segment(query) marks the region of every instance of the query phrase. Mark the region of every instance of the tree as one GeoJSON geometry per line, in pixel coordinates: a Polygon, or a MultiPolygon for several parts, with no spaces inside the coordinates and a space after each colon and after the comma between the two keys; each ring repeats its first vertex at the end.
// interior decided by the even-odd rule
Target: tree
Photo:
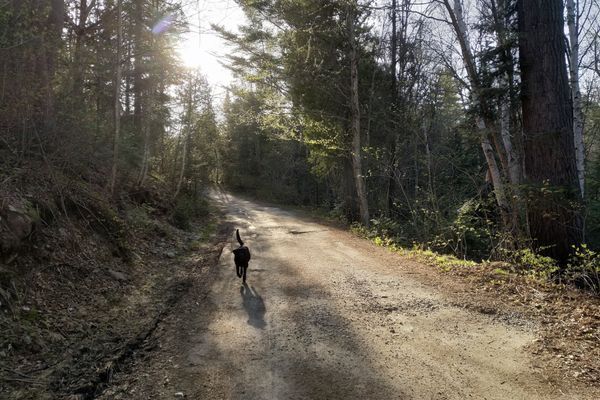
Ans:
{"type": "Polygon", "coordinates": [[[355,4],[348,5],[347,24],[347,30],[349,46],[350,76],[350,98],[351,120],[352,142],[352,166],[359,206],[361,222],[363,225],[368,227],[370,223],[369,212],[365,182],[363,173],[362,162],[361,132],[360,123],[361,115],[359,97],[358,55],[355,30],[355,4]]]}
{"type": "MultiPolygon", "coordinates": [[[[251,24],[242,28],[240,36],[221,31],[222,35],[238,48],[230,58],[232,70],[258,86],[267,87],[286,96],[296,113],[301,114],[304,121],[314,125],[327,125],[329,129],[320,130],[322,136],[312,143],[321,143],[325,140],[335,140],[339,146],[335,155],[335,173],[341,182],[338,186],[349,215],[358,208],[361,222],[369,224],[368,193],[363,164],[363,142],[361,138],[365,133],[361,123],[363,116],[365,87],[358,79],[364,64],[370,63],[372,59],[363,59],[362,54],[367,53],[362,42],[368,37],[366,30],[358,21],[364,21],[367,9],[359,2],[342,0],[294,2],[274,0],[263,2],[239,1],[247,12],[251,24]]],[[[312,153],[317,158],[318,150],[312,153]]]]}
{"type": "Polygon", "coordinates": [[[564,25],[562,0],[518,0],[519,33],[519,48],[522,84],[522,104],[525,158],[525,181],[531,189],[528,217],[531,234],[538,247],[545,248],[544,252],[565,263],[574,247],[582,242],[582,226],[576,160],[573,136],[573,115],[565,57],[564,25]]]}
{"type": "Polygon", "coordinates": [[[577,173],[581,197],[583,198],[585,194],[585,152],[583,136],[584,134],[584,119],[579,78],[580,53],[579,50],[580,44],[579,1],[571,0],[566,0],[567,17],[567,21],[569,36],[569,74],[572,104],[573,104],[573,130],[576,160],[577,173]]]}
{"type": "MultiPolygon", "coordinates": [[[[236,34],[220,31],[236,48],[230,58],[232,70],[246,82],[245,95],[233,100],[236,108],[251,97],[257,103],[246,102],[245,111],[256,110],[256,126],[249,124],[226,130],[246,145],[226,156],[244,154],[259,180],[268,155],[279,147],[270,145],[284,135],[305,145],[312,170],[331,199],[328,205],[351,219],[365,223],[375,220],[376,229],[390,225],[385,234],[435,244],[456,252],[466,248],[488,256],[496,250],[524,245],[532,222],[539,224],[532,234],[539,248],[554,244],[540,235],[539,215],[565,220],[556,210],[577,211],[579,198],[568,197],[566,186],[555,185],[548,178],[560,174],[558,166],[551,174],[554,154],[549,155],[544,167],[548,180],[537,176],[523,150],[531,150],[531,138],[524,142],[521,111],[531,110],[520,105],[521,72],[517,63],[519,34],[516,0],[442,0],[424,3],[411,0],[380,2],[341,0],[296,2],[280,0],[257,1],[239,0],[251,21],[236,34]],[[470,219],[473,226],[465,226],[464,209],[479,213],[470,219]],[[469,244],[465,238],[471,227],[481,230],[469,244]],[[554,209],[543,202],[561,204],[554,209]],[[369,24],[384,20],[382,27],[369,24]],[[527,215],[535,207],[534,216],[527,215]]],[[[226,182],[233,172],[225,167],[226,182]]],[[[582,53],[593,54],[592,44],[582,53]]],[[[559,41],[559,34],[554,32],[551,40],[559,41]]],[[[535,63],[543,58],[537,53],[535,63]]],[[[258,186],[268,186],[263,179],[258,186]]],[[[546,95],[538,91],[535,98],[546,95]]]]}
{"type": "Polygon", "coordinates": [[[0,64],[3,76],[2,98],[0,102],[0,118],[5,126],[21,134],[19,146],[23,155],[30,152],[33,142],[42,147],[51,142],[57,132],[55,124],[56,120],[56,89],[54,82],[56,77],[58,60],[62,47],[62,32],[65,13],[65,3],[61,0],[34,1],[30,0],[11,0],[4,2],[0,10],[0,23],[3,27],[0,37],[0,64]]]}
{"type": "Polygon", "coordinates": [[[109,186],[111,196],[114,195],[114,191],[117,177],[117,172],[119,157],[120,126],[121,102],[121,74],[122,30],[122,0],[117,0],[117,35],[116,48],[115,79],[114,117],[113,157],[110,182],[109,186]]]}
{"type": "Polygon", "coordinates": [[[216,118],[212,104],[213,100],[209,84],[205,77],[198,71],[188,71],[185,75],[185,80],[180,90],[178,97],[182,99],[181,105],[182,113],[180,121],[177,151],[174,157],[181,159],[177,181],[173,198],[177,198],[182,191],[186,190],[188,194],[197,195],[197,189],[200,182],[209,180],[214,169],[216,169],[219,149],[219,138],[217,134],[217,127],[216,118]]]}
{"type": "Polygon", "coordinates": [[[516,233],[517,229],[516,223],[506,190],[505,183],[496,159],[496,154],[490,138],[494,124],[491,118],[491,112],[487,99],[482,95],[485,88],[482,84],[481,79],[468,37],[467,26],[465,22],[461,0],[455,0],[451,6],[450,0],[442,0],[450,18],[458,39],[464,65],[470,85],[472,99],[475,105],[477,115],[476,120],[477,129],[480,131],[481,145],[487,164],[489,173],[494,189],[495,196],[505,229],[510,232],[516,233]]]}

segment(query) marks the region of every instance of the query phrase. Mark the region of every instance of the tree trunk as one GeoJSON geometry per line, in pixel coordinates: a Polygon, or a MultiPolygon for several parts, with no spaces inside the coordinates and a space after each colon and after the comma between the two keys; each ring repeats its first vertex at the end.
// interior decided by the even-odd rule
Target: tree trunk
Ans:
{"type": "MultiPolygon", "coordinates": [[[[43,123],[42,127],[47,135],[54,131],[55,126],[53,81],[56,69],[56,60],[58,55],[64,21],[65,7],[63,0],[51,0],[50,11],[48,18],[46,31],[44,36],[42,48],[39,51],[38,59],[39,67],[39,72],[42,82],[43,93],[41,97],[42,101],[41,105],[43,118],[43,123]]],[[[45,5],[39,5],[42,10],[45,5]]]]}
{"type": "Polygon", "coordinates": [[[361,223],[365,226],[369,226],[370,221],[365,181],[362,170],[362,159],[360,121],[360,111],[358,87],[358,56],[354,25],[354,13],[350,12],[347,17],[348,19],[348,32],[350,44],[349,52],[350,64],[350,75],[351,80],[350,85],[351,126],[352,138],[352,166],[359,206],[361,223]]]}
{"type": "Polygon", "coordinates": [[[501,50],[500,54],[501,72],[499,78],[499,87],[502,92],[499,102],[500,121],[500,134],[504,152],[506,156],[506,169],[510,185],[508,198],[512,201],[512,209],[513,227],[520,228],[527,226],[524,216],[525,206],[520,186],[522,182],[522,158],[513,138],[512,115],[512,95],[514,62],[507,36],[510,29],[507,25],[508,3],[513,0],[501,0],[497,2],[493,0],[489,3],[492,8],[498,46],[501,50]]]}
{"type": "Polygon", "coordinates": [[[82,100],[84,77],[84,66],[86,62],[84,60],[84,42],[86,34],[87,22],[90,10],[92,5],[88,6],[87,0],[80,0],[79,9],[79,15],[76,26],[74,28],[75,40],[72,64],[72,93],[74,105],[79,108],[82,104],[82,100]]]}
{"type": "MultiPolygon", "coordinates": [[[[391,20],[392,24],[392,28],[390,46],[390,71],[391,85],[390,89],[391,97],[391,109],[393,118],[395,118],[397,110],[396,103],[398,94],[397,91],[397,76],[396,72],[397,68],[397,32],[397,0],[392,0],[391,20]]],[[[396,155],[397,149],[397,143],[399,139],[398,127],[394,127],[395,135],[390,147],[390,163],[389,167],[390,171],[388,179],[386,200],[385,204],[386,210],[386,215],[390,216],[390,212],[394,209],[395,175],[397,159],[396,155]]]]}
{"type": "Polygon", "coordinates": [[[143,36],[144,28],[143,22],[144,18],[143,8],[144,0],[135,0],[134,29],[134,47],[133,78],[133,106],[134,110],[133,121],[134,131],[135,135],[138,139],[142,137],[143,131],[143,126],[142,113],[144,112],[143,107],[143,88],[142,69],[143,67],[142,56],[144,52],[143,45],[144,40],[143,36]]]}
{"type": "MultiPolygon", "coordinates": [[[[501,100],[500,111],[500,130],[503,143],[507,158],[509,182],[515,187],[521,183],[522,172],[521,171],[521,162],[513,143],[511,131],[510,98],[504,98],[501,100]]],[[[508,85],[501,84],[504,90],[509,90],[508,85]]]]}
{"type": "MultiPolygon", "coordinates": [[[[436,193],[434,183],[433,158],[431,150],[431,139],[429,133],[431,126],[430,122],[424,117],[422,123],[422,130],[425,149],[427,172],[428,192],[429,190],[428,197],[431,207],[434,212],[434,217],[437,225],[439,223],[439,212],[436,193]]],[[[435,109],[432,107],[430,118],[433,120],[435,117],[435,109]]]]}
{"type": "Polygon", "coordinates": [[[488,167],[488,169],[494,189],[494,192],[502,220],[503,225],[507,231],[514,231],[513,221],[510,204],[505,190],[505,186],[502,180],[502,176],[496,160],[494,150],[489,138],[487,125],[483,118],[478,117],[477,122],[477,126],[481,136],[481,145],[488,167]]]}
{"type": "Polygon", "coordinates": [[[131,70],[130,66],[131,56],[131,44],[126,41],[127,45],[127,59],[126,57],[127,62],[126,66],[127,66],[125,73],[125,114],[128,118],[131,114],[131,70]]]}
{"type": "Polygon", "coordinates": [[[146,102],[145,107],[146,116],[143,120],[142,128],[143,132],[143,152],[142,163],[138,177],[137,185],[140,187],[144,184],[149,169],[150,163],[150,158],[152,118],[152,114],[153,104],[152,105],[153,98],[150,94],[146,94],[145,97],[146,102]]]}
{"type": "Polygon", "coordinates": [[[579,207],[579,190],[573,132],[573,116],[565,57],[563,6],[561,0],[518,0],[519,48],[522,82],[522,104],[524,139],[525,182],[533,189],[528,215],[531,234],[537,245],[545,249],[545,253],[565,263],[572,251],[572,246],[580,244],[582,239],[582,220],[579,207]]]}
{"type": "Polygon", "coordinates": [[[397,64],[397,6],[397,0],[392,0],[392,4],[391,17],[392,27],[390,47],[391,52],[390,61],[391,85],[391,89],[392,101],[395,102],[397,94],[397,78],[396,74],[397,64]]]}
{"type": "Polygon", "coordinates": [[[463,57],[463,61],[471,87],[471,91],[473,100],[476,104],[479,114],[477,118],[477,127],[480,133],[481,144],[492,181],[494,192],[505,230],[513,231],[517,228],[513,226],[513,220],[511,217],[511,209],[500,170],[497,164],[494,151],[489,138],[489,130],[493,125],[488,119],[487,105],[480,94],[482,89],[474,58],[471,49],[467,34],[467,29],[463,14],[461,0],[454,0],[453,6],[450,5],[450,0],[444,0],[444,4],[451,19],[452,24],[456,32],[463,57]]]}
{"type": "Polygon", "coordinates": [[[512,200],[512,208],[508,211],[512,219],[511,223],[513,228],[513,233],[518,233],[525,224],[525,218],[520,218],[525,207],[520,186],[522,178],[521,161],[513,144],[511,129],[511,118],[510,89],[508,84],[505,84],[508,78],[504,77],[501,83],[501,87],[510,93],[501,99],[500,110],[500,131],[504,148],[506,154],[507,170],[510,184],[509,189],[510,195],[506,198],[512,200]]]}
{"type": "Polygon", "coordinates": [[[584,119],[582,107],[580,86],[579,79],[579,25],[578,4],[573,0],[566,0],[567,16],[567,20],[569,35],[569,43],[570,47],[569,58],[570,86],[573,105],[573,129],[577,171],[579,186],[582,198],[584,197],[585,191],[585,154],[583,137],[584,129],[584,119]]]}
{"type": "MultiPolygon", "coordinates": [[[[176,199],[180,193],[185,173],[185,171],[187,160],[187,153],[189,137],[189,134],[186,134],[186,135],[183,142],[183,147],[182,162],[179,176],[175,194],[174,195],[174,199],[176,199]]],[[[188,127],[188,133],[191,128],[192,127],[188,127]]]]}
{"type": "Polygon", "coordinates": [[[117,0],[117,33],[116,56],[116,69],[115,88],[114,111],[114,123],[113,156],[110,185],[110,192],[111,196],[114,195],[114,190],[116,182],[118,164],[119,154],[120,126],[120,118],[121,108],[120,104],[121,88],[121,61],[122,39],[122,0],[117,0]]]}
{"type": "Polygon", "coordinates": [[[137,184],[140,188],[144,183],[149,169],[150,149],[150,121],[146,121],[144,125],[143,153],[142,163],[138,177],[138,182],[137,184]]]}

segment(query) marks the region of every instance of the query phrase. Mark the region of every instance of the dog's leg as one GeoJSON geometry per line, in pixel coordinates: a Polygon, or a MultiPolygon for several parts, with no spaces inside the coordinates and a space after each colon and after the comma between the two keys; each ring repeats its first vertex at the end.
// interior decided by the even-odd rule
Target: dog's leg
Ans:
{"type": "Polygon", "coordinates": [[[248,266],[246,265],[244,266],[243,267],[243,281],[245,284],[246,280],[247,270],[248,266]]]}

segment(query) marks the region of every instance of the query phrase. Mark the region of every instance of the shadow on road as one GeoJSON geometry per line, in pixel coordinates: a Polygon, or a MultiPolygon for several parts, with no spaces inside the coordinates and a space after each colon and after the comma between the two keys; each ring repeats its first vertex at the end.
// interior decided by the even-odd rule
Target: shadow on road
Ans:
{"type": "MultiPolygon", "coordinates": [[[[260,288],[270,301],[270,312],[277,322],[267,333],[265,320],[266,308],[265,302],[254,286],[245,284],[239,288],[244,311],[248,314],[247,324],[259,330],[233,343],[224,343],[222,337],[208,332],[202,348],[211,348],[211,360],[219,360],[217,365],[205,363],[202,372],[207,377],[236,375],[231,371],[242,371],[242,376],[222,382],[224,394],[218,398],[259,400],[266,399],[302,399],[323,400],[346,399],[407,399],[400,382],[397,386],[387,374],[380,373],[382,366],[371,343],[374,339],[355,327],[355,320],[340,312],[334,293],[324,280],[300,272],[303,266],[298,260],[282,259],[277,249],[288,241],[310,240],[312,233],[331,230],[312,217],[217,192],[213,197],[235,226],[252,237],[250,247],[257,256],[248,271],[250,279],[261,277],[261,272],[268,271],[270,284],[260,288]],[[253,352],[239,351],[248,347],[252,342],[253,352]],[[257,365],[263,369],[256,370],[257,365]]],[[[217,308],[215,324],[222,329],[230,329],[230,310],[225,306],[233,281],[219,275],[210,302],[217,308]]],[[[227,267],[219,271],[229,271],[230,260],[223,258],[222,265],[227,267]]],[[[196,398],[216,398],[213,391],[208,394],[196,398]]]]}
{"type": "Polygon", "coordinates": [[[249,317],[248,324],[259,329],[263,329],[266,325],[264,318],[266,311],[265,303],[254,287],[250,287],[245,283],[240,288],[240,293],[242,297],[244,309],[245,309],[249,317]]]}

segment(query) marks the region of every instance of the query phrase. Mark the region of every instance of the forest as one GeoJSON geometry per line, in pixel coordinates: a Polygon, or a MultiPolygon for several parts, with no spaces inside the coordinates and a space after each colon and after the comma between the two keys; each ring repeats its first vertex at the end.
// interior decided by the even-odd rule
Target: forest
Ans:
{"type": "MultiPolygon", "coordinates": [[[[108,273],[121,284],[127,281],[116,266],[134,265],[149,253],[176,259],[165,241],[189,240],[199,226],[213,226],[220,217],[210,193],[217,190],[306,212],[392,249],[425,252],[462,261],[498,265],[506,273],[581,290],[593,297],[600,293],[600,2],[594,0],[231,0],[244,13],[245,23],[234,29],[216,21],[202,27],[226,42],[228,55],[220,61],[234,78],[219,97],[205,70],[184,65],[176,46],[194,28],[194,15],[210,3],[192,0],[0,0],[0,309],[4,309],[0,324],[15,333],[0,339],[0,361],[12,357],[7,349],[32,340],[24,327],[11,326],[16,314],[28,314],[28,326],[41,325],[23,299],[47,287],[48,279],[31,278],[48,272],[77,283],[79,272],[66,272],[70,265],[113,265],[108,273]]],[[[62,287],[61,297],[78,285],[62,287]]],[[[91,389],[77,393],[97,393],[98,383],[91,389]]],[[[61,326],[55,319],[43,326],[61,326]]],[[[51,378],[62,384],[65,378],[61,375],[51,378]]]]}
{"type": "MultiPolygon", "coordinates": [[[[193,203],[201,191],[215,183],[268,200],[318,208],[349,223],[357,223],[371,236],[383,236],[403,246],[415,246],[474,260],[498,259],[516,261],[531,253],[554,258],[563,272],[570,266],[581,275],[597,275],[596,252],[600,245],[599,155],[596,143],[600,123],[598,85],[600,58],[598,5],[594,0],[555,2],[529,22],[523,5],[515,0],[445,1],[240,1],[248,22],[235,33],[215,24],[211,28],[229,43],[230,54],[223,63],[237,78],[218,102],[202,70],[185,68],[173,47],[190,25],[183,11],[185,3],[176,1],[80,1],[4,1],[1,9],[2,93],[1,112],[2,128],[3,190],[19,184],[29,167],[51,174],[63,173],[99,187],[114,201],[123,193],[136,193],[159,180],[182,213],[193,212],[193,203]],[[534,37],[526,30],[532,24],[544,24],[544,36],[534,37]],[[556,57],[547,63],[537,62],[550,54],[556,57]]],[[[61,190],[54,174],[48,191],[61,190]]],[[[586,285],[598,286],[590,277],[586,285]]]]}
{"type": "Polygon", "coordinates": [[[343,2],[244,2],[250,22],[238,35],[222,32],[235,46],[235,55],[230,57],[230,68],[245,78],[223,105],[226,137],[236,143],[224,156],[225,166],[238,165],[223,172],[224,183],[286,202],[317,205],[405,246],[416,245],[477,260],[519,257],[523,248],[554,258],[564,267],[583,244],[587,255],[597,249],[597,152],[594,138],[597,134],[598,10],[594,1],[541,6],[546,14],[520,23],[517,1],[473,1],[467,6],[460,1],[399,1],[350,5],[343,2]],[[529,38],[528,26],[533,23],[545,24],[544,37],[529,38]],[[536,62],[556,53],[555,68],[536,62]],[[239,114],[250,117],[240,122],[239,114]]]}

